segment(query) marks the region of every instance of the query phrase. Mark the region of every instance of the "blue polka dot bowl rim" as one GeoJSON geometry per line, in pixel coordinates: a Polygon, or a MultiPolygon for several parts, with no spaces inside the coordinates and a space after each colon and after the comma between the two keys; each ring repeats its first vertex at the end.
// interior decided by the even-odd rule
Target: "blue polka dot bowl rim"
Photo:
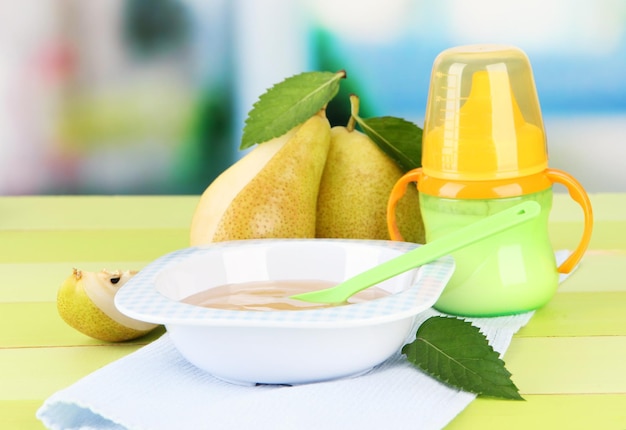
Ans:
{"type": "Polygon", "coordinates": [[[454,271],[454,260],[447,256],[378,284],[390,294],[382,298],[349,305],[301,310],[224,310],[182,303],[182,299],[213,287],[228,284],[272,280],[324,280],[338,283],[383,262],[414,249],[420,245],[406,242],[348,239],[259,239],[216,243],[177,250],[161,257],[144,267],[119,290],[115,297],[115,305],[124,314],[137,320],[165,325],[169,337],[182,356],[196,366],[223,380],[239,384],[297,384],[323,381],[360,374],[383,362],[402,347],[410,333],[417,315],[431,307],[438,299],[454,271]]]}

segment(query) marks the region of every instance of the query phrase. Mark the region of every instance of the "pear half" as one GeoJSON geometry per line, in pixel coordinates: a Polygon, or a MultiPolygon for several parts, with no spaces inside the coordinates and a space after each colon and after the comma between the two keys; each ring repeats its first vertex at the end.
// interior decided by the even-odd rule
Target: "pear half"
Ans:
{"type": "Polygon", "coordinates": [[[114,297],[119,288],[138,272],[134,271],[119,271],[111,272],[104,270],[97,272],[82,271],[74,268],[73,273],[66,279],[59,289],[57,295],[57,308],[60,316],[67,324],[86,335],[103,341],[116,342],[133,339],[144,335],[154,329],[157,325],[136,320],[121,313],[114,305],[114,297]]]}
{"type": "MultiPolygon", "coordinates": [[[[390,158],[364,133],[341,126],[334,126],[331,131],[331,143],[320,186],[318,199],[316,236],[320,238],[344,238],[386,240],[390,240],[386,220],[387,203],[393,187],[403,174],[397,164],[390,158]]],[[[398,203],[396,216],[398,227],[406,241],[417,243],[424,243],[424,230],[419,203],[419,196],[417,190],[409,187],[405,195],[398,203]]]]}
{"type": "Polygon", "coordinates": [[[226,170],[211,183],[202,195],[192,218],[190,237],[191,246],[220,241],[262,238],[315,238],[316,218],[316,208],[319,186],[330,143],[330,125],[323,110],[302,124],[279,137],[258,145],[241,159],[226,170]]]}

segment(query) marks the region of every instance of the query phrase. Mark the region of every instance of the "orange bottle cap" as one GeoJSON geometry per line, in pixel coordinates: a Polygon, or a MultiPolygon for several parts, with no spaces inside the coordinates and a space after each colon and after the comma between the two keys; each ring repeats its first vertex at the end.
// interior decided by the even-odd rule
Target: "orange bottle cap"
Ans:
{"type": "Polygon", "coordinates": [[[529,60],[521,50],[513,47],[497,45],[476,45],[453,48],[442,52],[434,62],[424,129],[422,164],[425,176],[456,181],[479,181],[504,180],[537,174],[546,169],[548,164],[547,148],[542,118],[529,60]]]}

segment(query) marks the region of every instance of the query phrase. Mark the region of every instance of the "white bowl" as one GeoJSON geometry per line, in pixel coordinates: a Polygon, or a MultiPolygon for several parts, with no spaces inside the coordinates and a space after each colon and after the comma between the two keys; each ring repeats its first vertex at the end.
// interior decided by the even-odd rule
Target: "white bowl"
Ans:
{"type": "Polygon", "coordinates": [[[162,257],[145,267],[119,290],[115,297],[115,304],[121,312],[133,318],[151,323],[164,324],[174,345],[189,362],[221,379],[240,384],[297,384],[328,380],[362,373],[383,362],[401,348],[410,334],[416,315],[434,305],[454,270],[453,258],[448,256],[384,282],[378,285],[392,294],[376,300],[329,308],[276,311],[221,310],[181,303],[181,299],[209,288],[226,284],[265,280],[325,280],[339,282],[420,245],[403,242],[329,239],[264,239],[217,243],[175,251],[162,257]]]}

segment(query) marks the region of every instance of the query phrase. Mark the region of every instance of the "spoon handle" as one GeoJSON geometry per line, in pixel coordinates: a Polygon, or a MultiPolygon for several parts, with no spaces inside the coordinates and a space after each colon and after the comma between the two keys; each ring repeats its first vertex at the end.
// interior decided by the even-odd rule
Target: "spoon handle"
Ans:
{"type": "Polygon", "coordinates": [[[381,264],[357,275],[331,288],[290,296],[293,298],[309,302],[326,303],[339,303],[344,302],[353,295],[369,287],[412,269],[435,260],[443,256],[488,237],[533,219],[540,213],[541,207],[537,202],[527,201],[471,224],[381,264]]]}

